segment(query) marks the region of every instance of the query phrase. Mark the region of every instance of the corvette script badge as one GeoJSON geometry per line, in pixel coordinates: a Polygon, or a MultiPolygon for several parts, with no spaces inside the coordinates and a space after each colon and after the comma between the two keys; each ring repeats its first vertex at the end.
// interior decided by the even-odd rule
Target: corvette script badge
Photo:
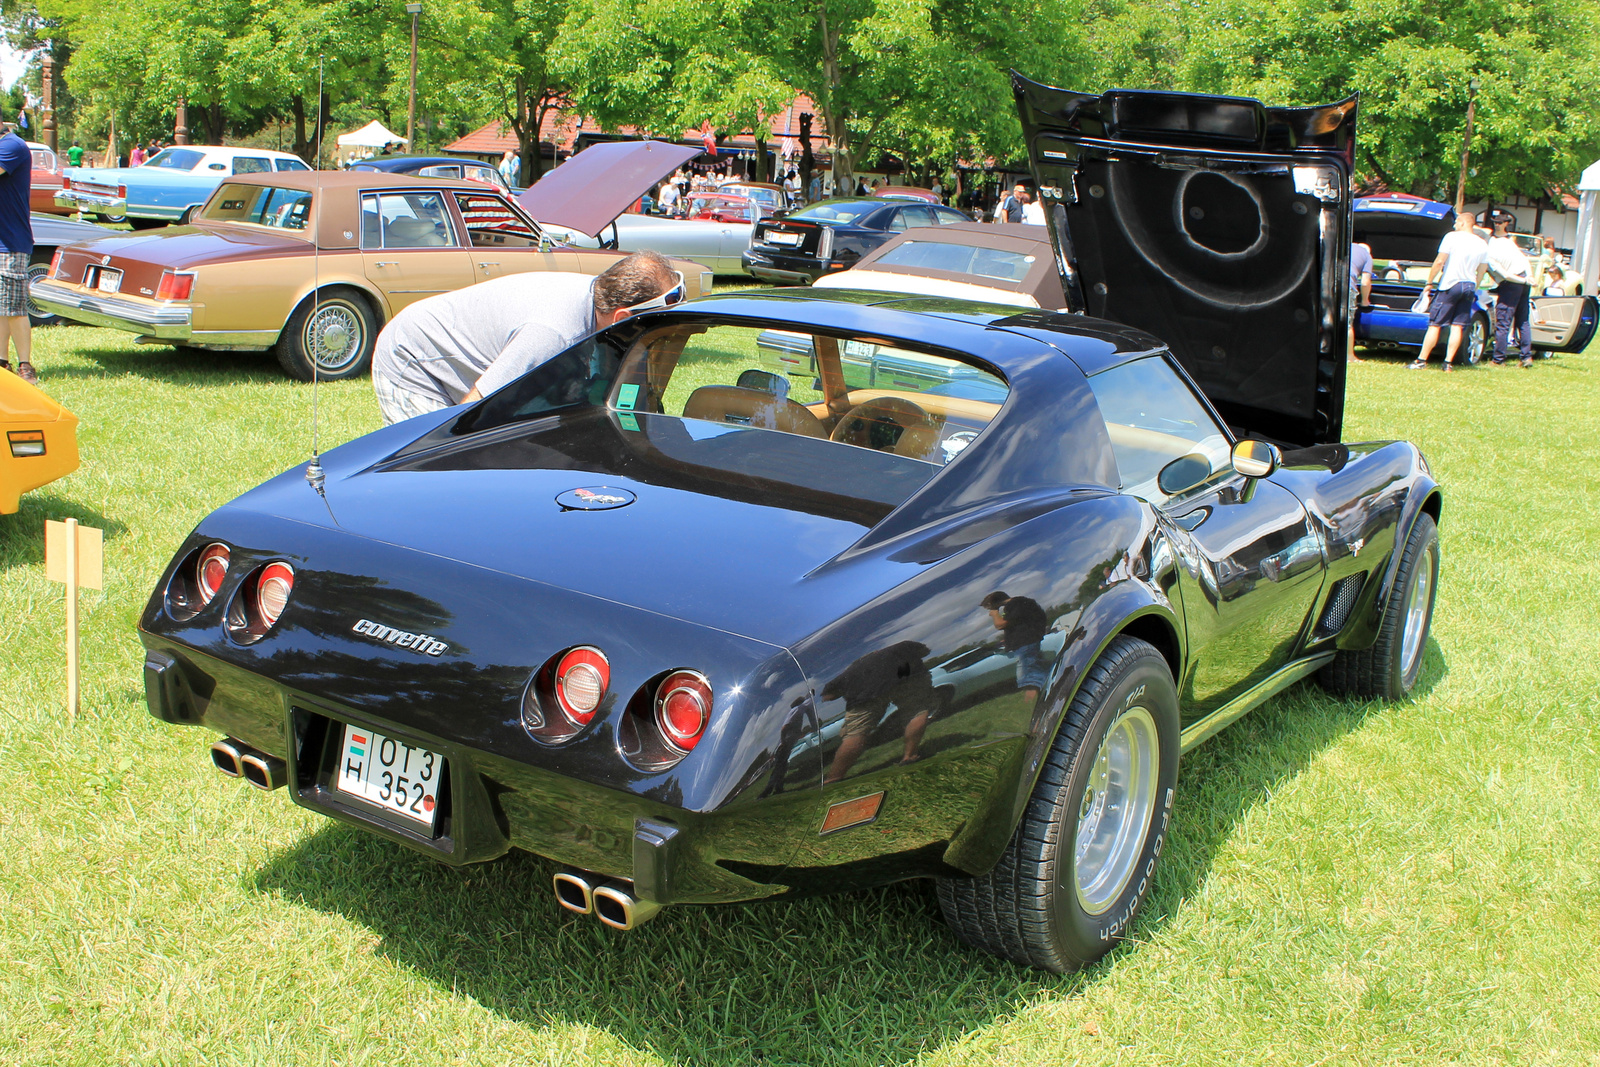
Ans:
{"type": "Polygon", "coordinates": [[[563,510],[584,510],[588,511],[605,510],[623,507],[634,502],[636,498],[635,494],[625,489],[598,486],[570,490],[559,495],[555,500],[563,510]]]}
{"type": "Polygon", "coordinates": [[[352,626],[353,632],[361,634],[382,642],[409,649],[420,654],[437,657],[443,654],[450,646],[446,643],[426,634],[403,631],[362,618],[352,626]]]}

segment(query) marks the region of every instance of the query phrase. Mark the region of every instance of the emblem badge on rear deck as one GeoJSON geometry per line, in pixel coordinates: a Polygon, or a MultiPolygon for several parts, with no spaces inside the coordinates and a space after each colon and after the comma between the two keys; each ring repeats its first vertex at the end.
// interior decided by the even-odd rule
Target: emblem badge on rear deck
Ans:
{"type": "Polygon", "coordinates": [[[559,495],[555,500],[563,510],[605,510],[623,507],[634,502],[636,498],[635,494],[625,489],[606,487],[588,487],[571,490],[559,495]]]}

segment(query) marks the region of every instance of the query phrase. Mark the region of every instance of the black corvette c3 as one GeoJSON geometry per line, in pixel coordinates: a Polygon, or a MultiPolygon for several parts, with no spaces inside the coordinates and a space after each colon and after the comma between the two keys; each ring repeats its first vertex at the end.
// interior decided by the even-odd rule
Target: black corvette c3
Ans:
{"type": "Polygon", "coordinates": [[[1179,755],[1283,688],[1312,675],[1333,690],[1394,700],[1412,688],[1422,662],[1439,574],[1440,490],[1410,443],[1340,443],[1355,103],[1272,109],[1250,100],[1139,92],[1076,94],[1016,78],[1016,91],[1072,314],[840,289],[727,293],[624,319],[480,402],[392,426],[326,453],[320,488],[293,469],[209,515],[180,548],[141,618],[148,702],[158,718],[220,731],[213,762],[295,802],[456,865],[527,849],[559,864],[553,887],[562,905],[626,930],[670,905],[733,902],[930,877],[960,939],[1025,964],[1061,971],[1098,959],[1125,931],[1146,896],[1170,827],[1179,755]],[[809,336],[811,345],[778,351],[755,342],[773,328],[809,336]]]}

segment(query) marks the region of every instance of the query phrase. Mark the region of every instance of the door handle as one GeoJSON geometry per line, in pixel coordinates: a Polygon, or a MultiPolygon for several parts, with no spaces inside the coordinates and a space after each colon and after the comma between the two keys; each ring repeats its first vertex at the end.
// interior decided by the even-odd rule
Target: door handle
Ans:
{"type": "Polygon", "coordinates": [[[500,265],[499,261],[480,261],[477,266],[482,269],[487,269],[491,267],[500,265]]]}
{"type": "Polygon", "coordinates": [[[400,265],[398,261],[376,261],[374,264],[375,267],[380,267],[396,266],[400,265]]]}

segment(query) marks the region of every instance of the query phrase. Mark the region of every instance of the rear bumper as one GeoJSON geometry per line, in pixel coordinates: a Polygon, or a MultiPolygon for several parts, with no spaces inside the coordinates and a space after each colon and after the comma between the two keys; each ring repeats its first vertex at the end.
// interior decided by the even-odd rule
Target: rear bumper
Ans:
{"type": "MultiPolygon", "coordinates": [[[[728,812],[696,812],[516,760],[504,754],[511,747],[475,731],[473,738],[439,736],[295,690],[198,650],[142,630],[146,699],[152,714],[166,722],[207,727],[285,761],[289,796],[297,804],[454,865],[489,861],[516,847],[586,872],[632,882],[639,897],[659,904],[751,901],[783,894],[789,886],[753,880],[729,869],[743,862],[749,870],[779,875],[788,865],[797,835],[815,827],[816,791],[803,789],[728,812]],[[446,761],[438,814],[432,830],[388,816],[334,787],[346,722],[437,753],[446,761]]],[[[512,722],[493,729],[521,730],[512,722]]]]}
{"type": "Polygon", "coordinates": [[[741,261],[746,271],[760,280],[784,284],[810,284],[822,275],[842,268],[842,264],[835,265],[822,263],[809,257],[802,258],[779,255],[774,255],[769,252],[752,248],[742,254],[741,261]]]}
{"type": "Polygon", "coordinates": [[[112,328],[164,340],[188,340],[192,334],[192,309],[185,305],[168,305],[149,303],[112,295],[93,293],[49,279],[42,279],[31,284],[31,299],[47,312],[84,324],[112,328]]]}
{"type": "Polygon", "coordinates": [[[70,211],[78,211],[90,214],[102,214],[117,217],[125,215],[127,211],[127,199],[111,194],[98,194],[76,189],[63,189],[55,195],[55,206],[70,211]]]}

